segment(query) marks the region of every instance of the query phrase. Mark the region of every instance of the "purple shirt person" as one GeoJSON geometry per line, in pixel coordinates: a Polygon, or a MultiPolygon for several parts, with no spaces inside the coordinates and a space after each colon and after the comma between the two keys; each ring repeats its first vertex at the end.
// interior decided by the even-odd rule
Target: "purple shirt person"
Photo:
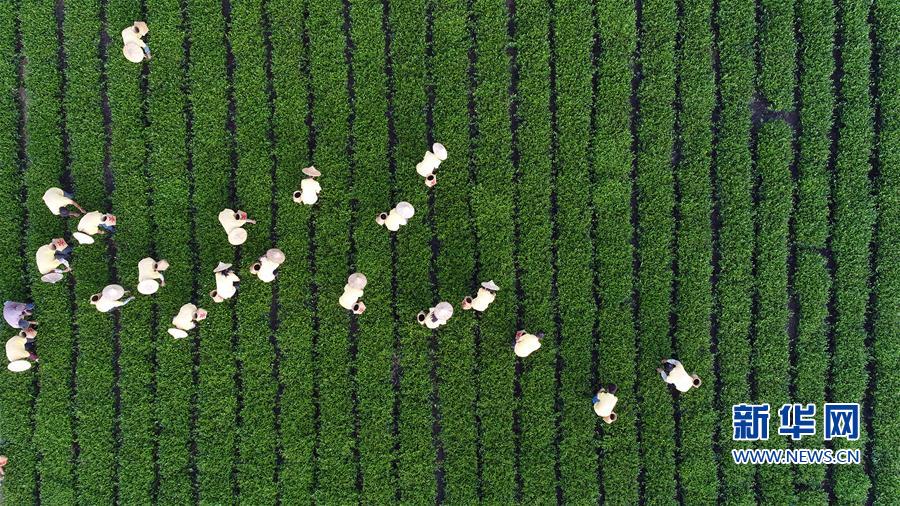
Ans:
{"type": "Polygon", "coordinates": [[[14,328],[21,329],[26,329],[32,326],[35,323],[25,319],[25,317],[30,316],[34,307],[34,303],[24,303],[12,301],[4,301],[3,316],[8,324],[14,328]]]}

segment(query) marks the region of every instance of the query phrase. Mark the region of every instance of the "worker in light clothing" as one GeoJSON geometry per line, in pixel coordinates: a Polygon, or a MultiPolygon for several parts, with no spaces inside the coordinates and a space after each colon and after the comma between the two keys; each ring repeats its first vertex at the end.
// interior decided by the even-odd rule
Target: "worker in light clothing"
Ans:
{"type": "Polygon", "coordinates": [[[142,21],[135,21],[133,25],[129,26],[122,30],[121,34],[123,42],[123,53],[127,60],[133,63],[139,63],[145,60],[149,60],[151,57],[149,46],[144,42],[143,38],[149,31],[147,24],[142,21]]]}
{"type": "Polygon", "coordinates": [[[5,467],[8,463],[8,457],[4,455],[0,455],[0,482],[2,482],[5,475],[5,467]]]}
{"type": "Polygon", "coordinates": [[[686,392],[693,388],[699,388],[702,383],[701,379],[695,374],[688,374],[683,366],[678,360],[672,359],[666,359],[662,361],[663,367],[657,369],[663,379],[666,383],[674,385],[676,389],[682,392],[686,392]]]}
{"type": "Polygon", "coordinates": [[[27,329],[36,325],[36,322],[26,319],[31,316],[34,307],[34,303],[25,303],[13,301],[4,301],[3,316],[7,323],[14,328],[19,329],[27,329]]]}
{"type": "Polygon", "coordinates": [[[285,255],[280,249],[272,248],[267,251],[265,255],[261,256],[250,268],[251,273],[257,276],[263,282],[268,283],[274,280],[276,276],[276,271],[285,260],[285,255]]]}
{"type": "Polygon", "coordinates": [[[227,208],[219,213],[218,218],[228,237],[229,243],[236,246],[244,243],[247,238],[247,231],[242,228],[245,224],[255,224],[257,221],[249,219],[247,213],[241,210],[235,211],[227,208]]]}
{"type": "Polygon", "coordinates": [[[355,314],[362,314],[366,309],[365,304],[360,300],[364,293],[364,289],[367,284],[367,279],[365,275],[361,273],[354,273],[349,276],[342,295],[339,299],[339,304],[344,308],[351,311],[355,314]]]}
{"type": "Polygon", "coordinates": [[[216,289],[210,292],[210,296],[215,302],[219,303],[231,298],[236,294],[237,286],[236,286],[240,279],[232,269],[232,265],[221,262],[219,262],[218,266],[214,269],[216,289]]]}
{"type": "Polygon", "coordinates": [[[35,352],[35,339],[37,334],[35,328],[31,327],[21,331],[16,335],[7,340],[5,347],[7,358],[9,362],[8,369],[13,372],[22,372],[31,368],[33,362],[37,362],[38,358],[35,352]]]}
{"type": "Polygon", "coordinates": [[[75,218],[86,211],[71,198],[74,196],[66,192],[59,188],[52,187],[47,189],[42,198],[45,203],[53,215],[67,217],[71,216],[75,218]],[[68,206],[75,206],[81,213],[69,211],[68,206]]]}
{"type": "Polygon", "coordinates": [[[300,184],[301,188],[293,193],[293,198],[294,202],[309,205],[314,205],[318,199],[318,195],[321,191],[321,186],[315,178],[319,177],[321,174],[313,165],[302,170],[308,177],[302,180],[300,184]]]}
{"type": "Polygon", "coordinates": [[[482,283],[478,291],[477,295],[474,299],[470,296],[466,297],[462,302],[462,306],[463,310],[473,309],[479,312],[484,312],[487,308],[495,299],[499,286],[496,285],[492,279],[490,281],[482,283]]]}
{"type": "Polygon", "coordinates": [[[52,240],[49,244],[42,246],[36,251],[36,263],[39,271],[42,276],[40,280],[50,283],[55,283],[63,278],[63,274],[71,271],[69,260],[71,255],[72,249],[63,238],[57,238],[52,240]],[[63,268],[58,268],[61,264],[63,268]]]}
{"type": "Polygon", "coordinates": [[[451,304],[447,302],[441,302],[427,311],[429,312],[422,311],[417,316],[417,320],[420,324],[425,326],[430,329],[435,329],[446,324],[453,314],[453,308],[451,304]]]}
{"type": "Polygon", "coordinates": [[[189,331],[195,328],[197,322],[204,320],[207,316],[207,312],[193,304],[187,303],[182,306],[177,314],[172,321],[173,328],[168,328],[168,333],[177,339],[181,339],[187,337],[189,331]]]}
{"type": "Polygon", "coordinates": [[[437,181],[434,171],[440,166],[441,162],[447,159],[447,151],[443,145],[439,143],[434,143],[431,150],[426,152],[422,160],[416,166],[416,170],[419,175],[425,178],[425,183],[428,188],[432,187],[436,185],[437,181]]]}
{"type": "Polygon", "coordinates": [[[98,311],[105,313],[117,308],[125,305],[134,300],[133,295],[124,300],[121,299],[128,293],[122,286],[115,284],[105,286],[101,293],[92,295],[89,302],[96,307],[98,311]]]}
{"type": "Polygon", "coordinates": [[[618,400],[615,395],[617,391],[617,385],[613,384],[609,384],[599,390],[592,400],[594,412],[608,424],[615,422],[617,418],[617,414],[613,410],[618,400]]]}
{"type": "Polygon", "coordinates": [[[540,340],[544,337],[544,333],[530,334],[523,330],[519,330],[515,335],[514,351],[517,356],[522,358],[527,357],[532,353],[540,348],[541,344],[540,340]]]}
{"type": "Polygon", "coordinates": [[[411,203],[405,202],[399,202],[396,207],[392,209],[389,213],[381,212],[376,218],[376,223],[385,227],[389,230],[395,232],[402,226],[407,224],[408,220],[414,215],[415,211],[411,203]]]}
{"type": "Polygon", "coordinates": [[[87,212],[79,221],[78,226],[78,231],[72,234],[81,244],[91,244],[95,242],[92,236],[100,234],[110,233],[111,234],[115,232],[116,218],[114,215],[107,213],[101,213],[98,211],[87,212]]]}
{"type": "Polygon", "coordinates": [[[137,289],[140,294],[149,295],[156,293],[161,286],[165,286],[165,280],[162,272],[168,269],[169,265],[165,259],[157,261],[149,257],[147,257],[138,262],[138,282],[137,289]]]}

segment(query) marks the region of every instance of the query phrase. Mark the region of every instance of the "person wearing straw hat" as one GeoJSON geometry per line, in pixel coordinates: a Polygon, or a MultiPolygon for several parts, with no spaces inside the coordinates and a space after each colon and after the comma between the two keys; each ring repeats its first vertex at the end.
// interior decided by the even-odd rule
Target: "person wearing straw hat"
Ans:
{"type": "Polygon", "coordinates": [[[134,300],[133,296],[129,297],[125,300],[121,300],[123,296],[129,293],[122,286],[115,284],[110,284],[105,287],[101,293],[95,294],[90,297],[90,303],[95,306],[98,311],[105,313],[109,312],[114,309],[125,305],[134,300]]]}
{"type": "Polygon", "coordinates": [[[4,455],[0,455],[0,482],[2,482],[5,475],[5,471],[4,467],[8,464],[8,457],[4,455]]]}
{"type": "Polygon", "coordinates": [[[688,374],[683,366],[678,360],[672,359],[665,359],[661,362],[664,367],[655,369],[660,373],[662,378],[666,383],[674,385],[677,390],[683,393],[688,391],[692,388],[699,388],[702,383],[701,379],[695,374],[688,374]]]}
{"type": "Polygon", "coordinates": [[[395,232],[399,229],[400,226],[406,225],[409,219],[413,216],[415,211],[413,207],[410,203],[404,201],[398,203],[396,207],[392,209],[389,213],[381,212],[376,218],[376,224],[384,226],[389,230],[395,232]]]}
{"type": "Polygon", "coordinates": [[[428,188],[435,186],[437,182],[434,172],[447,157],[447,152],[444,146],[439,143],[434,143],[431,150],[426,152],[422,160],[416,166],[416,170],[419,175],[425,178],[425,183],[428,188]]]}
{"type": "Polygon", "coordinates": [[[430,329],[435,329],[446,324],[453,314],[453,306],[447,302],[441,302],[428,310],[427,314],[424,310],[417,315],[417,320],[420,324],[425,326],[430,329]]]}
{"type": "Polygon", "coordinates": [[[35,326],[37,322],[26,320],[31,315],[34,308],[34,303],[25,303],[13,301],[4,301],[3,316],[7,323],[14,328],[19,329],[26,329],[35,326]]]}
{"type": "Polygon", "coordinates": [[[364,274],[357,272],[349,276],[342,295],[339,299],[339,304],[344,308],[356,314],[362,314],[366,309],[365,304],[360,300],[364,293],[364,289],[367,284],[367,279],[364,274]]]}
{"type": "Polygon", "coordinates": [[[78,226],[78,231],[72,234],[80,244],[92,244],[95,240],[90,236],[107,233],[111,234],[115,232],[116,218],[114,215],[107,213],[101,213],[98,211],[87,212],[79,221],[78,226]]]}
{"type": "Polygon", "coordinates": [[[197,322],[204,320],[207,316],[207,312],[193,304],[187,303],[182,306],[177,314],[172,320],[172,324],[173,328],[168,328],[168,333],[177,339],[181,339],[187,337],[189,331],[195,328],[197,322]]]}
{"type": "Polygon", "coordinates": [[[474,299],[470,296],[467,296],[462,302],[462,309],[465,310],[473,309],[479,312],[484,312],[491,303],[495,300],[496,294],[499,288],[492,279],[490,281],[481,283],[481,286],[478,291],[477,295],[474,299]]]}
{"type": "Polygon", "coordinates": [[[38,248],[36,255],[36,263],[43,282],[54,283],[59,281],[63,278],[63,274],[71,271],[69,260],[71,255],[72,249],[63,238],[56,238],[49,243],[38,248]],[[62,265],[62,270],[58,267],[62,265]]]}
{"type": "Polygon", "coordinates": [[[152,258],[148,257],[138,262],[138,284],[137,289],[140,294],[149,295],[156,293],[161,286],[165,286],[165,281],[162,272],[168,269],[169,265],[165,259],[157,261],[152,258]]]}
{"type": "Polygon", "coordinates": [[[615,422],[617,418],[617,414],[613,410],[618,400],[615,394],[617,391],[617,385],[613,384],[608,384],[600,389],[595,395],[592,400],[594,412],[608,424],[615,422]]]}
{"type": "Polygon", "coordinates": [[[5,347],[7,358],[9,362],[8,369],[13,372],[22,372],[31,368],[33,362],[37,362],[38,358],[35,352],[35,339],[37,334],[34,328],[30,328],[21,331],[16,335],[7,340],[5,347]]]}
{"type": "Polygon", "coordinates": [[[527,357],[532,353],[540,348],[541,344],[540,340],[544,337],[544,333],[540,332],[536,334],[532,334],[528,333],[524,330],[518,330],[515,335],[514,353],[519,357],[527,357]]]}
{"type": "Polygon", "coordinates": [[[232,269],[232,265],[226,263],[220,262],[214,270],[216,286],[216,289],[210,292],[210,296],[217,304],[231,298],[236,294],[237,288],[236,286],[240,279],[232,269]]]}
{"type": "Polygon", "coordinates": [[[315,178],[319,177],[321,174],[313,165],[302,170],[305,175],[310,176],[300,181],[300,190],[293,192],[293,198],[294,202],[309,205],[314,205],[318,199],[318,195],[321,191],[321,186],[315,178]]]}
{"type": "Polygon", "coordinates": [[[258,277],[263,282],[268,283],[274,280],[276,276],[276,270],[285,260],[285,254],[279,249],[275,248],[271,248],[250,267],[250,272],[258,277]]]}
{"type": "Polygon", "coordinates": [[[143,38],[149,31],[147,24],[142,21],[135,21],[133,25],[129,26],[122,30],[121,34],[123,42],[123,54],[127,60],[133,63],[140,63],[151,58],[149,47],[144,41],[143,38]]]}
{"type": "Polygon", "coordinates": [[[219,213],[218,218],[227,235],[229,243],[236,246],[244,243],[247,238],[247,232],[242,227],[246,224],[255,224],[257,221],[249,219],[246,212],[239,210],[235,211],[227,208],[219,213]]]}
{"type": "Polygon", "coordinates": [[[57,187],[51,187],[46,190],[42,198],[45,203],[53,215],[65,217],[76,217],[86,212],[83,208],[72,199],[73,195],[68,193],[57,187]],[[67,206],[75,206],[80,212],[80,214],[69,210],[67,206]]]}

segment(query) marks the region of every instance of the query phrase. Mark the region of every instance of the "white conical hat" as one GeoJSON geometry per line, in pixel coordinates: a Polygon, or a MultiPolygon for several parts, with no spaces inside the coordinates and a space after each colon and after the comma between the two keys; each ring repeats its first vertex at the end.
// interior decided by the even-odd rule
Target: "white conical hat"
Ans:
{"type": "Polygon", "coordinates": [[[445,161],[448,155],[446,148],[440,143],[434,143],[432,146],[432,151],[441,161],[445,161]]]}
{"type": "Polygon", "coordinates": [[[348,283],[352,288],[359,289],[364,289],[367,284],[367,279],[365,275],[361,273],[357,272],[358,273],[351,274],[348,278],[348,283]]]}
{"type": "Polygon", "coordinates": [[[448,320],[453,314],[453,307],[450,303],[446,302],[441,302],[435,306],[434,311],[434,315],[440,320],[448,320]]]}
{"type": "Polygon", "coordinates": [[[247,239],[248,235],[246,231],[242,228],[236,228],[228,233],[228,240],[231,245],[242,245],[247,239]]]}
{"type": "Polygon", "coordinates": [[[124,295],[125,291],[123,287],[116,284],[112,284],[105,287],[102,292],[102,296],[107,299],[118,300],[124,295]]]}
{"type": "Polygon", "coordinates": [[[397,204],[396,209],[397,213],[403,218],[408,219],[413,216],[415,211],[413,206],[409,202],[402,201],[397,204]]]}
{"type": "Polygon", "coordinates": [[[310,177],[317,177],[321,176],[321,173],[314,166],[310,166],[303,169],[302,172],[306,175],[310,177]]]}
{"type": "Polygon", "coordinates": [[[187,337],[187,332],[181,329],[175,328],[169,328],[168,333],[177,339],[181,339],[187,337]]]}
{"type": "Polygon", "coordinates": [[[495,284],[493,280],[489,280],[489,281],[481,283],[481,286],[486,289],[493,291],[497,291],[501,288],[495,284]]]}
{"type": "Polygon", "coordinates": [[[24,360],[19,360],[8,363],[8,370],[15,372],[23,372],[31,369],[32,365],[30,361],[24,360]]]}
{"type": "Polygon", "coordinates": [[[223,271],[231,268],[232,264],[225,263],[220,261],[215,269],[214,268],[214,273],[222,272],[223,271]]]}
{"type": "Polygon", "coordinates": [[[92,244],[96,241],[92,237],[84,233],[80,232],[75,232],[71,235],[81,244],[92,244]]]}
{"type": "Polygon", "coordinates": [[[159,290],[160,284],[154,279],[141,281],[137,286],[137,291],[144,295],[151,295],[155,293],[159,290]]]}
{"type": "Polygon", "coordinates": [[[138,44],[133,42],[128,42],[123,47],[123,54],[127,60],[133,63],[141,63],[144,58],[144,51],[138,44]]]}
{"type": "Polygon", "coordinates": [[[50,273],[46,274],[41,277],[41,281],[48,283],[55,283],[63,279],[63,274],[55,272],[50,273]]]}
{"type": "Polygon", "coordinates": [[[283,251],[277,248],[270,248],[266,253],[266,258],[270,261],[279,265],[284,262],[285,258],[283,251]]]}

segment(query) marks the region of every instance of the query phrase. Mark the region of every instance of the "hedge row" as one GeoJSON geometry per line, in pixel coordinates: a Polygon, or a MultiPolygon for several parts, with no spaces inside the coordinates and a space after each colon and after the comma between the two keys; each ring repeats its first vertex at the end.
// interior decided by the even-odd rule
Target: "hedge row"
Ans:
{"type": "MultiPolygon", "coordinates": [[[[477,283],[493,279],[500,288],[497,298],[483,314],[462,317],[476,319],[475,349],[476,423],[478,443],[478,498],[486,502],[508,502],[514,498],[517,473],[525,487],[542,485],[551,473],[542,471],[550,467],[516,466],[515,451],[516,436],[513,427],[515,359],[510,348],[510,339],[515,331],[517,304],[528,304],[529,310],[539,311],[547,307],[545,302],[529,304],[531,289],[526,289],[526,301],[517,300],[513,212],[515,200],[522,206],[531,199],[513,199],[512,132],[510,128],[509,89],[510,84],[507,24],[509,18],[505,2],[494,0],[472,2],[472,29],[475,33],[475,67],[467,69],[475,74],[475,88],[470,90],[475,108],[476,135],[469,149],[459,146],[455,172],[474,171],[474,180],[468,190],[471,225],[476,235],[478,262],[474,265],[477,283]]],[[[520,464],[524,462],[526,441],[539,439],[539,434],[552,432],[550,423],[526,425],[520,426],[520,464]]],[[[550,460],[554,456],[549,452],[527,458],[550,460]]],[[[462,284],[472,294],[476,293],[477,286],[462,284]]],[[[543,137],[532,138],[539,147],[543,137]]],[[[540,361],[541,352],[530,357],[540,361]]],[[[548,220],[547,214],[533,218],[548,220]]],[[[548,391],[553,386],[549,381],[545,387],[548,391]]],[[[540,171],[541,167],[534,164],[533,170],[540,171]]],[[[549,279],[547,270],[540,274],[549,279]]],[[[541,493],[550,494],[549,487],[541,493]]]]}
{"type": "MultiPolygon", "coordinates": [[[[0,129],[3,133],[0,137],[0,200],[4,216],[8,217],[0,226],[0,271],[10,273],[0,277],[0,292],[5,300],[29,300],[30,294],[26,279],[28,255],[21,256],[26,241],[22,234],[28,213],[23,201],[22,163],[18,155],[19,95],[17,73],[20,60],[16,47],[18,14],[14,2],[0,3],[0,129]]],[[[36,489],[35,471],[36,457],[32,440],[33,429],[30,418],[35,399],[32,393],[36,380],[32,374],[3,374],[0,378],[0,453],[9,457],[11,465],[7,468],[2,494],[12,504],[23,504],[33,500],[36,489]]],[[[12,329],[5,329],[4,341],[13,335],[12,329]]]]}
{"type": "Polygon", "coordinates": [[[712,355],[710,351],[710,318],[712,299],[709,282],[712,272],[710,260],[712,256],[710,158],[712,134],[709,124],[715,101],[713,68],[709,49],[712,43],[710,2],[682,2],[679,35],[682,39],[680,51],[676,53],[680,84],[680,106],[679,110],[681,157],[674,176],[681,197],[677,204],[680,218],[676,230],[678,271],[677,276],[675,354],[704,380],[704,387],[678,398],[681,426],[679,480],[682,497],[687,504],[704,504],[714,501],[717,493],[716,480],[717,464],[712,451],[712,437],[717,416],[712,409],[715,386],[712,355]]]}
{"type": "Polygon", "coordinates": [[[888,504],[900,495],[900,482],[890,478],[900,473],[900,456],[896,450],[900,444],[900,434],[895,417],[899,407],[897,394],[900,365],[898,353],[898,301],[900,297],[900,265],[896,260],[900,243],[899,213],[900,209],[900,172],[891,169],[900,164],[900,127],[897,116],[891,113],[898,108],[898,97],[894,90],[898,89],[900,74],[900,8],[895,2],[875,2],[874,13],[877,52],[879,66],[876,70],[877,99],[881,111],[876,148],[879,177],[877,181],[878,195],[878,207],[876,273],[876,295],[874,335],[875,383],[876,387],[873,419],[874,433],[874,497],[877,504],[888,504]]]}
{"type": "MultiPolygon", "coordinates": [[[[868,5],[842,1],[837,7],[842,36],[839,44],[843,73],[840,84],[837,149],[833,178],[834,220],[832,224],[832,248],[836,267],[835,278],[835,302],[836,322],[834,328],[835,345],[832,360],[831,384],[829,401],[863,403],[868,384],[869,351],[867,347],[866,315],[869,292],[869,251],[875,215],[870,193],[869,173],[873,139],[873,112],[870,93],[871,49],[868,5]]],[[[833,473],[835,498],[842,502],[865,502],[871,484],[863,466],[838,466],[833,473]]],[[[834,440],[834,448],[863,448],[868,436],[862,432],[859,441],[834,440]]]]}
{"type": "MultiPolygon", "coordinates": [[[[677,24],[674,1],[645,4],[638,21],[640,29],[638,62],[641,73],[637,94],[638,108],[636,188],[637,194],[637,254],[640,262],[637,273],[638,321],[636,380],[639,386],[636,391],[642,428],[640,450],[642,469],[641,491],[645,497],[675,498],[675,473],[673,401],[668,386],[662,383],[655,369],[672,353],[669,332],[670,301],[673,278],[671,266],[675,198],[671,163],[674,137],[674,119],[675,63],[674,48],[677,24]]],[[[686,367],[692,371],[689,362],[686,367]]]]}
{"type": "MultiPolygon", "coordinates": [[[[111,483],[115,483],[114,406],[115,399],[114,350],[118,336],[113,324],[118,315],[100,313],[88,302],[91,296],[101,291],[108,283],[117,281],[110,274],[108,248],[117,241],[114,236],[96,236],[94,245],[80,245],[73,240],[75,249],[71,266],[76,280],[73,324],[77,334],[78,358],[76,376],[76,429],[79,448],[76,493],[86,503],[107,503],[113,500],[111,483]]],[[[69,158],[73,189],[81,205],[87,210],[110,211],[103,179],[104,132],[99,90],[100,84],[100,65],[96,36],[100,31],[97,1],[66,2],[62,29],[64,44],[65,72],[63,96],[66,128],[69,138],[69,158]]]]}
{"type": "MultiPolygon", "coordinates": [[[[436,1],[433,5],[433,55],[426,60],[426,67],[431,68],[435,95],[433,137],[448,149],[448,160],[437,170],[438,184],[431,190],[434,194],[434,229],[439,246],[436,264],[439,299],[454,304],[455,312],[452,322],[438,333],[437,365],[441,423],[441,441],[444,453],[445,501],[452,503],[472,503],[477,501],[477,467],[475,413],[473,409],[476,399],[475,326],[477,316],[474,311],[463,311],[459,302],[467,295],[474,295],[481,280],[475,278],[476,237],[473,225],[477,224],[471,212],[469,133],[468,95],[468,51],[474,42],[470,39],[467,21],[469,15],[466,2],[441,3],[436,1]]],[[[409,160],[398,166],[398,177],[418,183],[423,181],[411,169],[418,160],[409,160]]],[[[500,355],[507,349],[485,350],[500,355]]],[[[417,190],[423,193],[427,190],[421,183],[417,190]]],[[[503,291],[508,297],[512,292],[503,291]]]]}
{"type": "MultiPolygon", "coordinates": [[[[391,293],[394,270],[390,235],[374,224],[374,216],[390,208],[391,180],[388,146],[387,105],[387,79],[385,69],[385,37],[382,27],[384,15],[382,5],[376,2],[354,3],[350,7],[353,47],[352,64],[355,80],[354,122],[352,131],[354,183],[351,197],[358,203],[352,223],[353,239],[356,249],[356,268],[367,275],[368,283],[364,301],[369,309],[358,321],[356,394],[358,400],[359,448],[363,481],[362,502],[384,504],[393,501],[398,485],[393,469],[395,436],[391,431],[395,396],[391,379],[391,371],[394,354],[395,324],[391,293]]],[[[400,171],[403,177],[410,177],[405,163],[400,171]]]]}
{"type": "MultiPolygon", "coordinates": [[[[214,287],[213,270],[219,261],[232,263],[235,257],[222,229],[215,220],[218,212],[232,204],[228,199],[231,145],[226,127],[229,103],[229,82],[226,70],[226,52],[231,46],[226,37],[222,3],[214,0],[191,0],[187,5],[190,22],[190,100],[193,122],[188,131],[193,172],[193,211],[194,229],[199,252],[199,266],[194,266],[200,281],[197,297],[199,306],[209,310],[209,317],[200,325],[194,339],[199,340],[199,383],[197,420],[193,436],[197,441],[196,470],[199,474],[200,501],[212,503],[229,502],[236,484],[233,480],[234,453],[236,444],[236,366],[232,348],[233,317],[232,302],[214,303],[207,295],[214,287]]],[[[252,224],[247,230],[252,236],[265,232],[252,224]]],[[[251,285],[248,273],[240,272],[245,285],[251,285]]],[[[185,354],[190,349],[186,341],[183,345],[185,354]]]]}
{"type": "MultiPolygon", "coordinates": [[[[488,399],[499,409],[494,422],[485,421],[484,449],[496,448],[497,463],[507,466],[514,448],[508,447],[510,424],[506,408],[514,378],[520,384],[521,392],[514,408],[520,429],[518,471],[523,485],[522,498],[525,502],[555,501],[557,478],[554,472],[557,456],[554,451],[557,417],[555,410],[556,389],[555,374],[556,351],[552,312],[551,226],[550,217],[551,171],[549,155],[551,147],[549,41],[550,12],[545,1],[515,1],[514,37],[506,43],[516,54],[517,88],[511,98],[515,105],[514,111],[494,114],[498,135],[506,136],[506,124],[513,120],[516,128],[511,132],[513,187],[509,202],[514,212],[514,255],[516,282],[524,294],[515,293],[516,286],[510,284],[508,296],[515,297],[515,305],[497,307],[503,310],[485,314],[482,330],[484,350],[490,345],[500,348],[512,345],[513,321],[530,332],[546,332],[542,348],[526,359],[516,359],[516,366],[505,357],[484,368],[501,387],[488,399]]],[[[512,491],[512,474],[505,468],[493,470],[485,454],[485,500],[508,501],[512,491]]],[[[481,50],[479,54],[479,75],[496,88],[495,94],[501,94],[509,88],[511,76],[481,50]]],[[[498,137],[496,151],[486,142],[476,155],[482,166],[493,166],[496,152],[507,153],[506,137],[498,137]]],[[[493,198],[509,180],[510,167],[498,166],[482,199],[493,198]]],[[[490,236],[494,247],[482,247],[483,252],[492,251],[496,256],[481,255],[483,265],[496,264],[505,252],[498,247],[509,237],[507,232],[490,236]]],[[[485,24],[479,31],[479,40],[488,43],[487,32],[502,33],[505,28],[500,19],[489,23],[484,6],[479,17],[485,24]]],[[[495,137],[487,122],[478,132],[485,139],[495,137]]],[[[479,90],[480,104],[489,102],[489,89],[479,90]]],[[[490,53],[499,54],[499,46],[490,53]]],[[[483,353],[485,359],[493,355],[483,353]]]]}
{"type": "Polygon", "coordinates": [[[34,316],[41,326],[41,335],[52,336],[52,345],[38,346],[41,361],[37,371],[40,390],[36,409],[35,446],[40,457],[38,462],[41,502],[73,503],[76,499],[76,481],[75,456],[77,436],[74,430],[74,367],[78,352],[72,321],[74,316],[70,302],[74,297],[71,279],[52,285],[41,282],[33,260],[34,251],[55,237],[60,237],[66,228],[66,221],[51,214],[41,199],[46,187],[60,186],[63,173],[62,111],[57,32],[53,5],[47,2],[29,1],[21,4],[20,11],[23,51],[26,58],[25,89],[27,100],[27,150],[28,164],[25,174],[25,185],[29,189],[27,197],[28,220],[26,257],[28,261],[32,300],[39,301],[34,316]]]}
{"type": "Polygon", "coordinates": [[[721,0],[713,28],[718,30],[717,47],[720,59],[720,87],[722,111],[715,140],[717,187],[721,219],[721,227],[719,239],[720,275],[714,296],[718,327],[719,378],[722,388],[719,396],[720,404],[719,438],[725,462],[722,495],[738,502],[752,500],[754,467],[735,465],[726,458],[730,449],[739,446],[730,440],[730,406],[744,402],[749,398],[748,382],[750,359],[748,340],[752,290],[751,259],[753,236],[751,205],[751,162],[749,148],[750,108],[753,80],[753,60],[747,57],[754,40],[754,18],[753,3],[733,0],[721,0]]]}
{"type": "MultiPolygon", "coordinates": [[[[612,383],[618,384],[620,400],[616,407],[617,421],[610,425],[597,418],[596,423],[600,428],[600,468],[604,500],[635,504],[639,498],[638,480],[640,461],[637,437],[637,422],[638,404],[634,396],[636,348],[632,306],[632,274],[631,175],[633,160],[631,123],[633,110],[631,103],[633,70],[632,61],[637,43],[636,16],[632,2],[622,1],[597,9],[601,55],[597,65],[597,94],[594,98],[596,110],[595,129],[590,156],[594,172],[592,203],[595,213],[595,289],[598,294],[596,341],[598,361],[595,365],[597,382],[591,389],[599,388],[599,384],[612,383]]],[[[588,409],[590,399],[585,399],[584,407],[588,409]]]]}
{"type": "Polygon", "coordinates": [[[400,369],[400,393],[399,432],[400,436],[399,479],[401,501],[420,500],[424,502],[432,501],[437,496],[436,479],[432,479],[436,466],[436,452],[432,435],[432,385],[430,375],[431,366],[429,352],[432,333],[415,322],[415,316],[419,311],[428,309],[428,302],[436,298],[429,283],[430,231],[426,222],[428,211],[426,192],[420,179],[412,176],[412,168],[428,147],[426,143],[425,47],[426,9],[424,2],[403,2],[390,5],[389,25],[393,38],[391,43],[394,83],[394,118],[396,141],[394,156],[396,165],[394,201],[409,201],[418,212],[397,234],[397,252],[394,260],[397,264],[398,290],[396,302],[399,321],[400,348],[398,357],[400,369]]]}
{"type": "MultiPolygon", "coordinates": [[[[756,235],[754,257],[756,280],[754,290],[755,308],[751,357],[755,402],[771,404],[770,421],[774,420],[778,407],[789,401],[789,377],[783,372],[790,369],[788,322],[788,292],[789,216],[792,209],[793,185],[790,169],[794,156],[792,145],[794,134],[788,124],[778,118],[764,124],[757,124],[755,141],[754,206],[756,235]]],[[[796,44],[794,37],[793,5],[781,1],[760,1],[757,28],[759,68],[756,78],[758,93],[767,100],[770,108],[785,112],[792,111],[795,84],[796,44]]],[[[759,466],[757,479],[760,500],[777,503],[789,501],[792,496],[792,475],[770,466],[759,466]]],[[[760,447],[771,448],[784,447],[784,439],[770,436],[769,440],[760,443],[760,447]]]]}
{"type": "MultiPolygon", "coordinates": [[[[828,232],[829,176],[827,170],[830,143],[829,137],[835,100],[830,80],[834,67],[832,52],[835,25],[833,5],[831,1],[799,0],[796,6],[797,29],[802,36],[798,44],[798,63],[801,69],[799,85],[799,118],[801,133],[798,140],[799,156],[795,224],[796,269],[792,296],[796,298],[799,313],[793,369],[794,402],[822,404],[825,390],[825,375],[828,364],[825,322],[827,315],[827,303],[831,282],[822,253],[828,232]]],[[[799,501],[803,503],[819,503],[827,499],[820,485],[826,475],[823,466],[797,466],[796,483],[799,501]]],[[[814,448],[821,445],[821,440],[805,438],[803,447],[814,448]]]]}
{"type": "Polygon", "coordinates": [[[312,320],[312,276],[310,258],[311,235],[301,233],[310,228],[312,209],[294,204],[289,198],[303,176],[300,170],[312,163],[312,154],[308,149],[308,141],[312,134],[306,123],[306,116],[311,114],[306,105],[311,83],[309,72],[309,49],[303,40],[307,33],[308,10],[305,2],[299,10],[293,1],[275,0],[267,2],[270,26],[279,28],[272,30],[272,70],[275,95],[276,176],[278,191],[276,222],[278,247],[284,251],[287,261],[278,278],[279,304],[277,339],[281,352],[280,375],[284,390],[280,399],[283,462],[278,485],[284,505],[308,500],[314,481],[314,449],[316,438],[314,422],[312,352],[313,333],[312,320]]]}

